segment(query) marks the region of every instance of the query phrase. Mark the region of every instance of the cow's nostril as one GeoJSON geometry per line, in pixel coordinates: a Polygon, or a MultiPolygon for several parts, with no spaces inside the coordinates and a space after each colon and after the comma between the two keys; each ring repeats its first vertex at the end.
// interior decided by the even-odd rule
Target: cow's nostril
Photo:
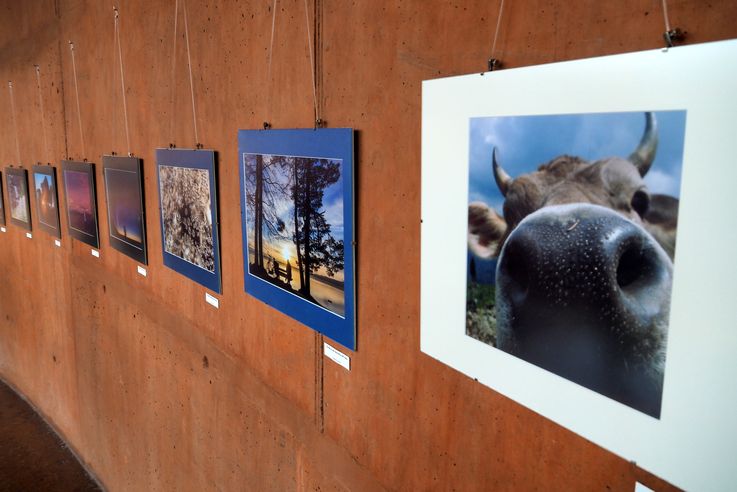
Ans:
{"type": "Polygon", "coordinates": [[[526,260],[519,248],[512,248],[509,252],[503,266],[505,276],[509,281],[507,286],[511,299],[518,305],[522,304],[528,293],[530,286],[530,274],[528,266],[529,259],[526,260]]]}
{"type": "Polygon", "coordinates": [[[639,283],[643,281],[647,281],[652,275],[654,268],[654,255],[651,249],[643,246],[639,240],[628,244],[621,253],[617,264],[616,275],[617,283],[621,290],[626,290],[636,288],[639,283]]]}

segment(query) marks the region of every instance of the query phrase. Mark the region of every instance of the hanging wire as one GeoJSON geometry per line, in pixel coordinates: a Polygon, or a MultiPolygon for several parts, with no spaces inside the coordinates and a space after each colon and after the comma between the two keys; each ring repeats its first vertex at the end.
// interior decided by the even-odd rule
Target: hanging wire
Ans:
{"type": "Polygon", "coordinates": [[[186,0],[182,0],[185,29],[185,38],[187,51],[191,97],[193,117],[193,124],[195,140],[195,148],[200,148],[201,146],[198,135],[197,118],[196,114],[195,99],[193,84],[191,56],[188,27],[188,20],[186,4],[186,0]]]}
{"type": "Polygon", "coordinates": [[[670,22],[668,13],[667,0],[662,0],[663,13],[664,17],[665,26],[666,32],[671,30],[670,22]]]}
{"type": "Polygon", "coordinates": [[[173,49],[172,61],[170,105],[170,131],[171,139],[170,148],[174,148],[175,136],[175,110],[176,88],[175,77],[177,52],[176,50],[178,34],[178,8],[179,0],[175,0],[174,24],[173,49]]]}
{"type": "Polygon", "coordinates": [[[82,121],[81,117],[80,102],[78,85],[77,72],[75,58],[75,51],[73,42],[70,40],[69,42],[71,54],[73,71],[73,75],[76,97],[76,102],[78,121],[82,151],[82,158],[86,158],[86,154],[85,143],[83,133],[82,121]]]}
{"type": "MultiPolygon", "coordinates": [[[[117,101],[117,93],[113,87],[111,101],[111,111],[112,115],[110,127],[111,127],[111,148],[113,149],[116,147],[117,127],[117,109],[116,105],[117,101]]],[[[117,57],[117,30],[114,28],[113,43],[113,53],[112,58],[113,62],[112,66],[113,70],[112,77],[112,85],[114,86],[117,80],[117,67],[115,67],[115,61],[117,57]]],[[[116,155],[116,151],[111,150],[111,155],[116,155]]]]}
{"type": "Polygon", "coordinates": [[[315,76],[315,68],[309,23],[309,14],[307,0],[304,0],[305,13],[307,33],[308,49],[309,52],[310,66],[312,78],[312,85],[315,116],[315,127],[319,127],[322,122],[319,115],[315,76]]]}
{"type": "Polygon", "coordinates": [[[124,71],[120,38],[119,17],[119,12],[116,6],[114,8],[115,34],[117,45],[121,78],[121,84],[123,103],[125,128],[126,132],[126,139],[128,152],[128,156],[132,156],[130,145],[130,140],[128,120],[127,109],[125,84],[124,79],[124,71]]]}
{"type": "Polygon", "coordinates": [[[672,29],[669,17],[668,10],[667,0],[662,0],[662,4],[665,27],[665,31],[663,35],[667,48],[673,47],[675,41],[680,41],[684,39],[686,33],[677,27],[672,29]]]}
{"type": "Polygon", "coordinates": [[[500,28],[501,21],[503,13],[504,5],[505,0],[501,0],[499,10],[496,26],[491,49],[490,57],[488,61],[488,71],[493,71],[496,67],[497,69],[501,64],[500,60],[493,57],[496,51],[496,47],[500,28]]]}
{"type": "Polygon", "coordinates": [[[12,117],[15,136],[16,149],[17,153],[18,164],[21,165],[21,158],[19,142],[19,137],[16,118],[15,101],[12,81],[9,81],[8,84],[11,103],[12,117]]]}
{"type": "Polygon", "coordinates": [[[44,149],[47,159],[50,155],[45,127],[45,114],[41,87],[40,74],[40,65],[34,65],[36,73],[37,85],[38,92],[39,98],[39,104],[41,120],[41,124],[44,143],[44,149]]]}
{"type": "Polygon", "coordinates": [[[272,73],[272,64],[273,44],[275,36],[275,30],[276,12],[278,0],[273,0],[272,9],[272,17],[271,32],[268,57],[267,82],[267,109],[266,113],[267,119],[263,124],[264,129],[268,129],[271,125],[269,121],[271,115],[272,91],[271,75],[272,73]]]}

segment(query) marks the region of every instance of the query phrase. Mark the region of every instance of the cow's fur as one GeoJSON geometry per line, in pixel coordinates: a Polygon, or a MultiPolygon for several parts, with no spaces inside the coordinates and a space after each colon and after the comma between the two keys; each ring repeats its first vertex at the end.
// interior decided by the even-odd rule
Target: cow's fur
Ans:
{"type": "Polygon", "coordinates": [[[496,257],[509,234],[526,216],[543,207],[571,203],[588,203],[612,209],[633,222],[645,228],[658,242],[672,259],[674,255],[678,200],[667,195],[649,194],[644,181],[632,163],[620,158],[610,158],[590,163],[579,158],[563,155],[540,166],[537,171],[523,175],[513,180],[508,189],[503,207],[504,217],[500,217],[498,213],[482,202],[474,202],[469,205],[469,247],[474,254],[485,259],[496,257]],[[638,212],[637,208],[642,206],[637,200],[647,202],[647,208],[638,212]]]}

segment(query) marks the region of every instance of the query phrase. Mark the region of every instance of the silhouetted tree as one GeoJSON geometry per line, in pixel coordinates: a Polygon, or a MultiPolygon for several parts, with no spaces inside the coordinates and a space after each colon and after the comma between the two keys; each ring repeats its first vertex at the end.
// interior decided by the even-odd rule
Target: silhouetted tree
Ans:
{"type": "Polygon", "coordinates": [[[288,187],[279,180],[276,173],[283,164],[284,157],[256,154],[246,159],[246,201],[248,209],[254,221],[254,264],[264,270],[264,254],[263,245],[264,231],[269,235],[282,235],[286,227],[282,219],[278,217],[276,203],[279,198],[286,198],[288,194],[288,187]]]}
{"type": "Polygon", "coordinates": [[[291,193],[294,206],[294,224],[293,239],[297,252],[297,263],[300,281],[300,291],[306,296],[310,296],[310,284],[311,274],[324,267],[330,277],[344,268],[343,241],[332,236],[330,223],[325,219],[325,211],[323,207],[323,198],[325,190],[340,179],[340,163],[324,159],[293,158],[285,163],[292,167],[291,193]]]}

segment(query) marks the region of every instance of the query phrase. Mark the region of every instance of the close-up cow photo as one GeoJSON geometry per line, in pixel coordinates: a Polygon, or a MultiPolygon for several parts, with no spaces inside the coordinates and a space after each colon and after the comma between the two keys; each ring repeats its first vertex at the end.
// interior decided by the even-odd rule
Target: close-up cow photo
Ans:
{"type": "Polygon", "coordinates": [[[466,331],[467,335],[653,417],[660,418],[665,367],[686,115],[685,111],[644,111],[639,112],[470,118],[467,299],[466,304],[466,331]]]}

